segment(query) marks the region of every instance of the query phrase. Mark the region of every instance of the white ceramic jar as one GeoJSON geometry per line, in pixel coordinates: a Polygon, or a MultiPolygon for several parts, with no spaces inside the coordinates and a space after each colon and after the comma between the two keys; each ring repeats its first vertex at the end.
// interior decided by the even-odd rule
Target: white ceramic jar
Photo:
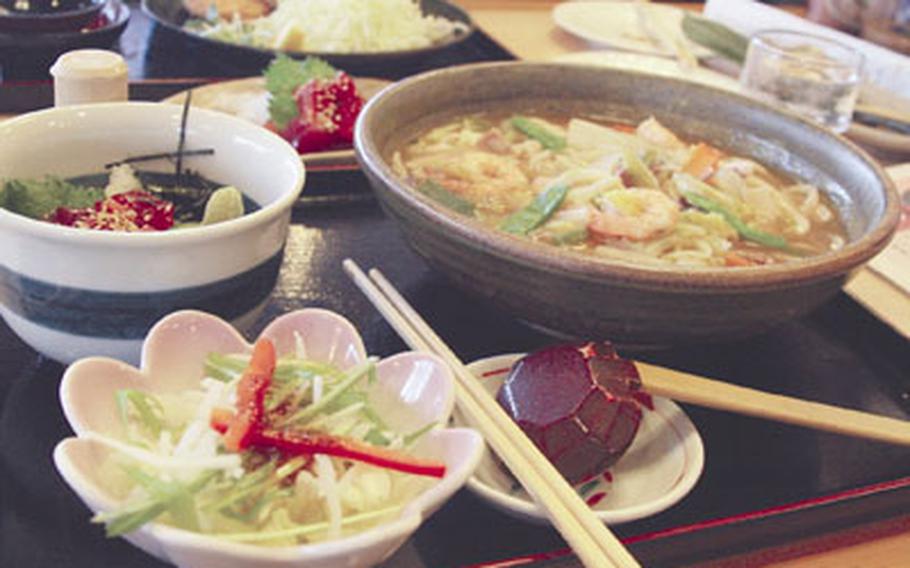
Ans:
{"type": "Polygon", "coordinates": [[[50,70],[54,80],[54,88],[55,106],[63,106],[80,104],[124,101],[128,100],[128,69],[123,57],[115,52],[97,49],[81,49],[67,52],[60,56],[50,70]]]}

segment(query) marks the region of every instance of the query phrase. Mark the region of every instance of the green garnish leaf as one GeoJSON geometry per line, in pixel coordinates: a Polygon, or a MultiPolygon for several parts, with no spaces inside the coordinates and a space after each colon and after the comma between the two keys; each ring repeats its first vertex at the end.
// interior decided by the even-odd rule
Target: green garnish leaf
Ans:
{"type": "Polygon", "coordinates": [[[469,216],[473,216],[475,208],[473,204],[448,190],[443,186],[432,180],[426,180],[418,186],[418,190],[440,204],[458,213],[469,216]]]}
{"type": "Polygon", "coordinates": [[[212,480],[218,472],[205,472],[187,485],[173,481],[163,481],[147,474],[137,467],[124,466],[126,473],[149,494],[149,499],[114,514],[100,513],[93,518],[93,522],[103,522],[106,526],[106,537],[116,537],[133,531],[167,511],[184,527],[190,530],[198,530],[198,521],[193,496],[212,480]]]}
{"type": "Polygon", "coordinates": [[[90,207],[96,202],[105,198],[104,189],[80,186],[52,176],[48,176],[41,179],[25,180],[15,179],[7,181],[0,192],[0,206],[12,212],[35,219],[41,219],[54,211],[58,207],[64,207],[72,209],[90,207]]]}
{"type": "Polygon", "coordinates": [[[374,372],[375,364],[371,359],[355,367],[347,374],[346,378],[337,384],[318,401],[303,408],[287,419],[284,426],[297,423],[304,423],[332,406],[338,398],[343,395],[363,378],[374,372]]]}
{"type": "Polygon", "coordinates": [[[153,439],[157,440],[164,426],[163,421],[164,409],[160,401],[155,397],[134,389],[122,389],[117,391],[115,396],[121,420],[125,425],[130,423],[131,413],[135,413],[138,422],[150,435],[153,439]]]}
{"type": "Polygon", "coordinates": [[[550,187],[537,195],[530,204],[512,214],[501,223],[499,229],[517,235],[523,235],[528,233],[545,222],[560,205],[568,192],[568,185],[558,184],[550,187]]]}
{"type": "Polygon", "coordinates": [[[229,382],[239,377],[247,365],[245,363],[219,353],[210,353],[206,358],[204,362],[204,370],[205,376],[224,382],[229,382]]]}
{"type": "Polygon", "coordinates": [[[520,116],[516,116],[511,119],[510,124],[515,128],[530,138],[536,140],[546,149],[557,151],[564,149],[567,144],[566,139],[546,129],[546,128],[526,117],[520,116]]]}
{"type": "Polygon", "coordinates": [[[373,427],[364,437],[364,441],[372,445],[384,447],[389,445],[392,441],[380,429],[373,427]]]}
{"type": "Polygon", "coordinates": [[[685,35],[692,41],[703,46],[728,59],[742,65],[745,59],[749,41],[746,37],[734,31],[721,23],[686,13],[682,22],[682,29],[685,35]]]}
{"type": "Polygon", "coordinates": [[[270,64],[264,72],[266,87],[270,95],[269,100],[269,112],[272,123],[279,129],[284,129],[292,120],[298,116],[298,109],[294,94],[299,87],[314,79],[332,79],[338,71],[322,59],[310,57],[302,62],[297,61],[281,53],[270,64]]]}

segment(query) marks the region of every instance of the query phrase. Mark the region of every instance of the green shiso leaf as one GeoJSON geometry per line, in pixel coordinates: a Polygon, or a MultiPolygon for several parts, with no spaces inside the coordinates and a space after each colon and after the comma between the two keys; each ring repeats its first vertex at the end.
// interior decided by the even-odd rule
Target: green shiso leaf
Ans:
{"type": "Polygon", "coordinates": [[[271,122],[280,130],[286,128],[291,121],[298,116],[298,110],[294,94],[297,88],[314,79],[332,79],[337,72],[332,66],[320,59],[311,57],[302,62],[297,61],[283,54],[275,58],[264,72],[266,87],[270,95],[269,102],[269,110],[271,122]]]}
{"type": "Polygon", "coordinates": [[[93,206],[95,202],[104,199],[104,189],[77,185],[53,176],[48,176],[41,179],[28,180],[14,179],[7,181],[0,192],[0,206],[12,212],[35,219],[42,219],[58,207],[75,208],[81,208],[93,206]]]}

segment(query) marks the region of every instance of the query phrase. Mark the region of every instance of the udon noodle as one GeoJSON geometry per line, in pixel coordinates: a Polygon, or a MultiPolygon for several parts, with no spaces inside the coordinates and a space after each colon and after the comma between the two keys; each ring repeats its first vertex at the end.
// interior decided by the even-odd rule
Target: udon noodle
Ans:
{"type": "Polygon", "coordinates": [[[845,233],[828,198],[814,185],[790,181],[750,159],[734,156],[707,144],[685,142],[652,117],[635,126],[606,125],[576,118],[560,122],[537,116],[501,116],[481,114],[462,118],[424,133],[393,156],[394,169],[421,192],[461,214],[476,217],[482,224],[528,238],[535,242],[631,262],[711,266],[746,266],[774,263],[840,249],[845,243],[845,233]]]}

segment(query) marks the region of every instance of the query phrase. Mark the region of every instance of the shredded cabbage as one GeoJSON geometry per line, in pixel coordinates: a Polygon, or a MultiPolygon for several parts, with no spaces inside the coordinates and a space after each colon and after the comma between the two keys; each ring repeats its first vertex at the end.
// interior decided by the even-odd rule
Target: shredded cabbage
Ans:
{"type": "Polygon", "coordinates": [[[282,50],[330,53],[362,53],[406,50],[427,47],[457,33],[467,31],[464,24],[439,17],[422,15],[418,2],[411,0],[280,0],[275,10],[267,16],[244,21],[237,18],[210,22],[190,21],[189,27],[201,35],[229,42],[282,50]]]}

